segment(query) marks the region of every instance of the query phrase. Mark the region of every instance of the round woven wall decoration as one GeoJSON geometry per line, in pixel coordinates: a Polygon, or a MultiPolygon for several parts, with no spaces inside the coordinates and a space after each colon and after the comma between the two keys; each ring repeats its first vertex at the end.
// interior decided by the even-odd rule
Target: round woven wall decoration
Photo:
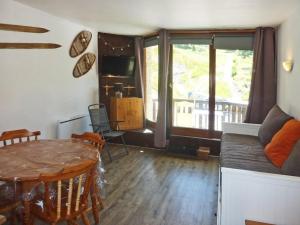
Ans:
{"type": "Polygon", "coordinates": [[[69,52],[70,56],[73,57],[73,58],[78,56],[84,52],[87,48],[90,42],[92,37],[92,33],[89,31],[81,31],[75,38],[72,43],[69,52]]]}
{"type": "Polygon", "coordinates": [[[78,78],[82,76],[88,72],[92,67],[95,61],[96,57],[96,55],[92,53],[85,53],[84,55],[80,57],[80,58],[76,64],[73,70],[73,76],[76,78],[78,78]]]}

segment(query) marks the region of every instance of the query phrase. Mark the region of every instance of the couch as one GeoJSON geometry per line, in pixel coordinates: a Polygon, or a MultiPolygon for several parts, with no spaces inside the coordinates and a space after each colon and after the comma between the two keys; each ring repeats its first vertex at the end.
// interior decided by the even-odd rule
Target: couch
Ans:
{"type": "Polygon", "coordinates": [[[280,168],[274,166],[266,157],[263,150],[264,148],[261,144],[258,138],[258,131],[261,125],[255,124],[245,124],[223,123],[223,133],[221,145],[220,164],[220,171],[218,201],[218,225],[244,225],[246,219],[253,220],[280,225],[300,225],[300,177],[296,176],[291,176],[283,173],[280,168]]]}

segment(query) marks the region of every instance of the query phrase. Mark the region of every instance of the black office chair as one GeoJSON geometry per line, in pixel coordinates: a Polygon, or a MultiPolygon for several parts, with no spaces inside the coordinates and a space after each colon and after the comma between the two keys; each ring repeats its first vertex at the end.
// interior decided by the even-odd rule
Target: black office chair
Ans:
{"type": "MultiPolygon", "coordinates": [[[[119,123],[123,121],[109,121],[105,105],[103,104],[93,104],[88,106],[88,108],[92,125],[93,131],[96,133],[100,133],[105,140],[110,140],[119,137],[121,138],[125,152],[128,154],[128,150],[123,136],[126,132],[112,130],[110,124],[112,123],[116,123],[118,130],[119,128],[119,123]]],[[[110,161],[112,161],[112,156],[109,150],[109,148],[105,147],[106,150],[108,154],[110,161]]]]}

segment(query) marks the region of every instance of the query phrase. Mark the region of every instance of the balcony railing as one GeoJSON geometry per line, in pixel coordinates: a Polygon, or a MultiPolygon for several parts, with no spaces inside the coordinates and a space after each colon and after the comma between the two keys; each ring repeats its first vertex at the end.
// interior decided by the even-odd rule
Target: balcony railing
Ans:
{"type": "MultiPolygon", "coordinates": [[[[209,117],[209,104],[207,100],[200,100],[178,99],[173,99],[173,126],[178,127],[188,127],[193,128],[208,129],[209,117]]],[[[215,130],[222,130],[222,122],[233,122],[240,123],[244,121],[247,108],[247,104],[235,103],[227,101],[217,101],[215,105],[215,120],[214,124],[215,130]]],[[[152,119],[154,122],[157,114],[158,106],[158,101],[153,99],[152,110],[152,119]]]]}

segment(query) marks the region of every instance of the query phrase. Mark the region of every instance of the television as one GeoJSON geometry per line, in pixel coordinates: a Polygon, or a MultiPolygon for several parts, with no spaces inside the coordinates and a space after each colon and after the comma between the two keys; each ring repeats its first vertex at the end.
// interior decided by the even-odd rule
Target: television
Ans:
{"type": "Polygon", "coordinates": [[[135,57],[133,56],[102,56],[102,60],[101,73],[104,76],[112,76],[127,77],[131,77],[134,75],[135,69],[135,57]]]}

